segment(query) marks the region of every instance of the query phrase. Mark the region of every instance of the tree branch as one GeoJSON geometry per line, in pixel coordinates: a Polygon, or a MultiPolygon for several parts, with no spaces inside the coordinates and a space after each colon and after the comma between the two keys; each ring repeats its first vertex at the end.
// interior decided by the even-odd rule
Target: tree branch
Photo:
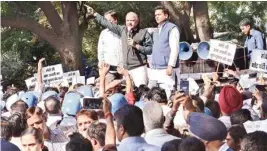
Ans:
{"type": "Polygon", "coordinates": [[[9,27],[18,28],[22,29],[29,30],[36,34],[41,38],[44,40],[48,41],[50,44],[56,48],[57,48],[59,43],[59,39],[54,33],[51,29],[46,29],[48,28],[43,27],[38,23],[35,21],[31,19],[24,18],[18,17],[12,17],[2,16],[1,19],[1,26],[4,27],[9,27]]]}
{"type": "Polygon", "coordinates": [[[39,5],[41,9],[44,13],[53,29],[56,34],[60,35],[61,33],[61,28],[62,20],[59,15],[57,11],[54,6],[53,6],[51,2],[47,1],[39,1],[38,4],[39,5]]]}

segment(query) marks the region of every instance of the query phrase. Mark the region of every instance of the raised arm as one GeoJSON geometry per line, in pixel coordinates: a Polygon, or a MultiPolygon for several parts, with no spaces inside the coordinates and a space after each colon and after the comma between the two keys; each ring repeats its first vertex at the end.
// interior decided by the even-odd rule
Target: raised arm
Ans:
{"type": "Polygon", "coordinates": [[[87,7],[87,11],[89,16],[94,16],[97,22],[106,28],[107,28],[111,31],[119,36],[121,36],[122,30],[123,32],[123,27],[119,25],[110,23],[109,21],[102,16],[96,12],[95,11],[93,8],[87,5],[84,5],[87,7]]]}
{"type": "Polygon", "coordinates": [[[41,92],[43,92],[43,86],[44,86],[42,77],[42,73],[43,65],[42,64],[45,59],[46,58],[41,58],[38,62],[37,77],[37,86],[38,87],[34,88],[41,92]]]}
{"type": "Polygon", "coordinates": [[[110,66],[111,65],[105,64],[104,64],[102,68],[99,69],[100,81],[100,88],[99,89],[101,98],[102,97],[104,97],[105,93],[105,77],[109,70],[110,66]]]}
{"type": "Polygon", "coordinates": [[[105,115],[106,120],[106,124],[107,128],[106,129],[105,142],[106,146],[108,144],[114,144],[115,146],[116,142],[116,136],[113,120],[113,116],[111,112],[111,102],[106,98],[104,98],[103,101],[103,111],[105,115]]]}

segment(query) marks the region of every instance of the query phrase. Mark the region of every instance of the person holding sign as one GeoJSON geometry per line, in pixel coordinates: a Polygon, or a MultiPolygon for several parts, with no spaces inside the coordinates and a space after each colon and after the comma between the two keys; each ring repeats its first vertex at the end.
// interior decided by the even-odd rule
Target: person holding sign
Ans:
{"type": "Polygon", "coordinates": [[[247,37],[245,43],[245,47],[249,48],[248,49],[248,54],[251,54],[253,50],[254,49],[258,49],[265,50],[266,48],[266,42],[265,38],[264,33],[260,32],[260,31],[253,28],[253,24],[251,20],[247,18],[244,18],[239,24],[240,28],[245,35],[247,35],[247,37]]]}

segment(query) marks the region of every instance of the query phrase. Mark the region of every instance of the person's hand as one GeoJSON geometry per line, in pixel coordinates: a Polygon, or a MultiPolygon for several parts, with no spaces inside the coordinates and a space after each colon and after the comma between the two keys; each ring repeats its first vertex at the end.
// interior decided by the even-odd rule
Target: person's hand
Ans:
{"type": "Polygon", "coordinates": [[[106,116],[108,113],[111,113],[111,108],[112,106],[111,102],[106,98],[108,97],[104,97],[103,100],[103,111],[106,116]]]}
{"type": "Polygon", "coordinates": [[[90,16],[94,16],[96,12],[95,11],[93,8],[85,4],[84,5],[87,9],[87,15],[90,16]]]}
{"type": "Polygon", "coordinates": [[[263,99],[261,94],[259,90],[256,90],[253,94],[253,95],[257,100],[257,102],[261,102],[263,99]]]}
{"type": "Polygon", "coordinates": [[[103,67],[105,63],[102,61],[98,63],[98,67],[99,69],[103,68],[103,67]]]}
{"type": "Polygon", "coordinates": [[[236,71],[234,71],[230,69],[226,69],[224,70],[227,74],[232,75],[236,75],[236,71]]]}
{"type": "Polygon", "coordinates": [[[42,64],[44,60],[45,62],[45,58],[41,58],[38,62],[38,69],[41,69],[42,68],[42,64]]]}
{"type": "Polygon", "coordinates": [[[173,111],[177,111],[180,105],[183,100],[183,98],[185,95],[186,94],[176,91],[174,96],[173,99],[173,104],[172,109],[173,111]]]}
{"type": "Polygon", "coordinates": [[[135,43],[136,44],[132,38],[128,38],[127,41],[128,45],[134,47],[135,47],[135,43]]]}
{"type": "Polygon", "coordinates": [[[206,84],[208,85],[204,85],[204,92],[205,93],[201,94],[209,100],[214,98],[212,98],[213,95],[215,86],[211,84],[206,84]]]}
{"type": "Polygon", "coordinates": [[[107,72],[108,73],[110,66],[110,65],[105,63],[102,68],[99,69],[99,72],[100,76],[104,76],[102,77],[106,76],[107,72]]]}
{"type": "Polygon", "coordinates": [[[207,75],[203,74],[202,77],[203,82],[204,80],[204,85],[210,85],[211,84],[211,80],[207,75]]]}
{"type": "Polygon", "coordinates": [[[218,81],[219,77],[220,76],[216,73],[218,72],[213,72],[213,76],[212,79],[213,77],[213,82],[214,82],[218,81]]]}
{"type": "Polygon", "coordinates": [[[138,50],[140,50],[142,46],[138,44],[135,44],[134,47],[138,50]]]}
{"type": "Polygon", "coordinates": [[[123,68],[118,66],[117,68],[117,72],[122,75],[126,76],[130,75],[129,74],[128,70],[127,70],[123,68]]]}
{"type": "Polygon", "coordinates": [[[169,76],[171,76],[173,71],[173,67],[172,66],[168,66],[166,71],[166,75],[169,76]]]}

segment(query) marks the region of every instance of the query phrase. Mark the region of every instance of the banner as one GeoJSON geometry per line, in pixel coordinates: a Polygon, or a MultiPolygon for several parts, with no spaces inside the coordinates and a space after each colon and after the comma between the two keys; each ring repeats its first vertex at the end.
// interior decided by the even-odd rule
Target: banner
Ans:
{"type": "Polygon", "coordinates": [[[267,51],[265,50],[258,50],[254,49],[252,52],[251,57],[250,65],[249,69],[252,70],[262,72],[267,72],[267,51]]]}
{"type": "Polygon", "coordinates": [[[61,64],[57,64],[57,65],[48,66],[43,68],[43,73],[42,75],[43,81],[46,86],[50,86],[52,85],[63,81],[63,71],[62,66],[61,64]]]}
{"type": "Polygon", "coordinates": [[[210,42],[210,48],[208,58],[215,61],[231,66],[233,62],[236,51],[236,47],[238,47],[234,44],[232,44],[230,43],[217,40],[211,39],[210,42]]]}
{"type": "Polygon", "coordinates": [[[33,77],[26,79],[25,82],[28,89],[32,86],[35,86],[37,82],[37,77],[33,77]]]}
{"type": "Polygon", "coordinates": [[[73,78],[77,78],[75,77],[80,76],[80,74],[79,70],[75,70],[77,71],[72,71],[64,73],[63,74],[64,78],[67,79],[67,80],[70,84],[73,80],[73,78]]]}

